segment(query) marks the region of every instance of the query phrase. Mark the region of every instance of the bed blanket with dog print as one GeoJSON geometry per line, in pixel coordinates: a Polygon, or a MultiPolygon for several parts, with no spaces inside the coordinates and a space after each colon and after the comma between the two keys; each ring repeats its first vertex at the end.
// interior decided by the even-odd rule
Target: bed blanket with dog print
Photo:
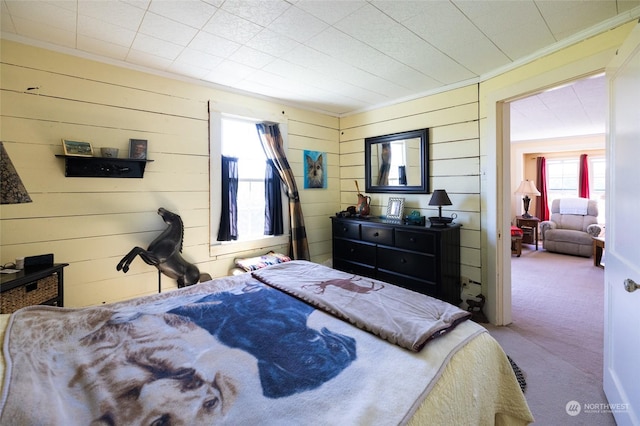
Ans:
{"type": "Polygon", "coordinates": [[[487,330],[467,321],[443,337],[429,343],[429,350],[415,353],[393,345],[263,283],[247,274],[210,281],[178,290],[107,305],[77,309],[40,306],[25,308],[11,315],[4,342],[5,374],[0,405],[0,424],[93,424],[125,425],[142,424],[189,424],[332,425],[336,424],[367,425],[401,424],[407,421],[436,381],[450,357],[475,336],[487,330]]]}

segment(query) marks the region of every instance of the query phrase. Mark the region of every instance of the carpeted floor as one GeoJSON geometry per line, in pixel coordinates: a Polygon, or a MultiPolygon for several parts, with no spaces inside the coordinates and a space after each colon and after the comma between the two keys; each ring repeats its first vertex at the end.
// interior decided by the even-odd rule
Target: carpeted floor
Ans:
{"type": "Polygon", "coordinates": [[[581,404],[598,404],[607,402],[602,387],[603,357],[603,322],[604,270],[593,266],[593,259],[551,253],[541,250],[536,251],[529,246],[524,246],[521,258],[512,257],[512,291],[513,323],[506,327],[487,326],[490,332],[500,343],[526,375],[527,387],[525,395],[538,425],[616,425],[610,413],[583,413],[570,417],[565,410],[568,402],[577,401],[581,404]]]}

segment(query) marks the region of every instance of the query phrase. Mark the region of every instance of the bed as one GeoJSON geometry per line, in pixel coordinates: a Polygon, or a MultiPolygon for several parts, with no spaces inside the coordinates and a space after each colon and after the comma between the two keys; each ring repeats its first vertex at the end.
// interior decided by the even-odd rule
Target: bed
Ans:
{"type": "Polygon", "coordinates": [[[304,261],[292,261],[236,276],[225,277],[178,290],[107,305],[78,309],[37,306],[0,316],[0,328],[4,344],[0,378],[2,385],[0,424],[177,424],[334,425],[425,425],[476,424],[525,425],[534,421],[507,356],[483,327],[469,320],[468,313],[444,302],[385,283],[304,261]]]}

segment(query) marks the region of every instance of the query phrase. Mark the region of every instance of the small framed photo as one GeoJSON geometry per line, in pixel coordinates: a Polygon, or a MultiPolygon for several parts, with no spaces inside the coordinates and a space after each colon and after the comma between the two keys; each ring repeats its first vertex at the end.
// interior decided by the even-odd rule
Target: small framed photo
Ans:
{"type": "Polygon", "coordinates": [[[129,150],[129,158],[136,159],[147,159],[147,155],[148,141],[140,139],[130,139],[129,150]]]}
{"type": "Polygon", "coordinates": [[[387,209],[386,217],[388,220],[401,221],[403,216],[404,205],[405,199],[403,198],[389,198],[387,209]]]}
{"type": "Polygon", "coordinates": [[[62,139],[63,147],[64,151],[64,155],[71,156],[82,156],[89,157],[93,156],[93,148],[89,142],[75,141],[68,140],[62,139]]]}

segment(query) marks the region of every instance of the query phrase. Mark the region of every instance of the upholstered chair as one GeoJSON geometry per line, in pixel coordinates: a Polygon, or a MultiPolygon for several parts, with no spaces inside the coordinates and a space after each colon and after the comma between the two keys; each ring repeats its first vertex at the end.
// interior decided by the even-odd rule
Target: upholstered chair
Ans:
{"type": "Polygon", "coordinates": [[[586,257],[591,257],[593,248],[593,237],[597,237],[603,229],[597,224],[598,208],[596,200],[578,199],[557,199],[552,201],[550,220],[541,222],[540,227],[543,240],[543,248],[549,251],[586,257]]]}

